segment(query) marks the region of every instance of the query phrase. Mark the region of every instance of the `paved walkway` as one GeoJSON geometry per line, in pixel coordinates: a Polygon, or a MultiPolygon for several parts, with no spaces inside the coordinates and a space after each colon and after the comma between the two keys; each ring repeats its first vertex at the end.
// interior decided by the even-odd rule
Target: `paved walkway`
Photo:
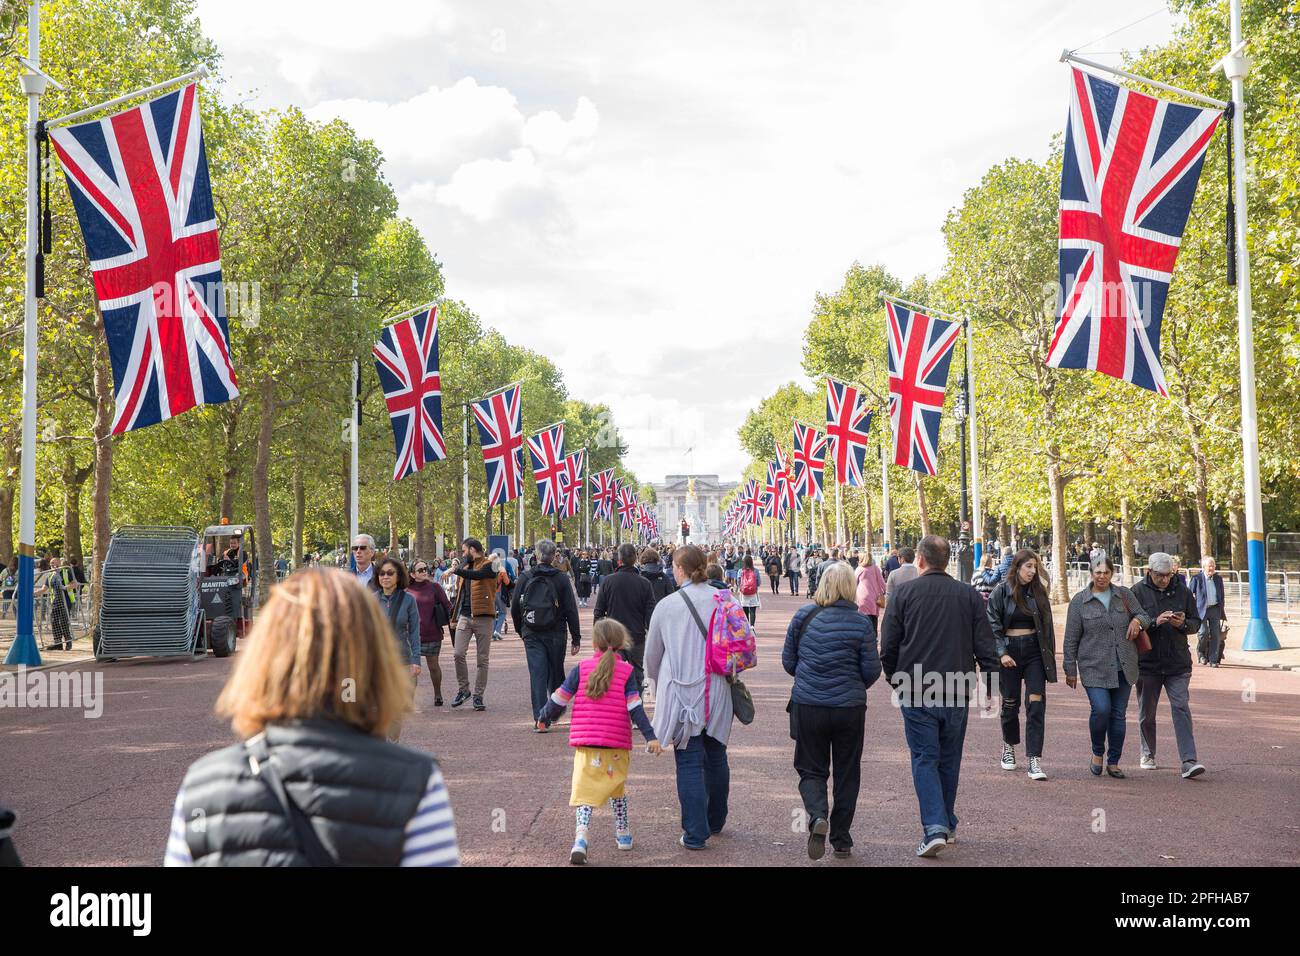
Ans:
{"type": "MultiPolygon", "coordinates": [[[[1083,693],[1059,683],[1049,689],[1045,784],[998,768],[999,721],[971,717],[959,801],[960,843],[934,863],[911,855],[920,831],[900,718],[882,681],[870,693],[861,795],[853,831],[857,846],[852,861],[823,860],[819,865],[1294,865],[1300,857],[1300,675],[1227,665],[1194,672],[1191,696],[1200,757],[1210,770],[1199,780],[1183,781],[1177,773],[1167,704],[1159,710],[1160,771],[1137,770],[1136,702],[1130,703],[1124,782],[1088,774],[1087,706],[1083,693]]],[[[233,739],[210,711],[231,664],[211,657],[200,661],[143,660],[104,665],[105,711],[100,719],[84,719],[80,711],[0,709],[1,801],[18,811],[17,846],[28,864],[153,865],[161,859],[172,801],[185,769],[196,757],[233,739]]],[[[415,715],[404,728],[402,742],[438,755],[450,787],[466,865],[545,865],[566,863],[573,817],[567,805],[571,763],[565,725],[545,736],[530,732],[526,667],[520,641],[512,635],[494,645],[486,712],[435,707],[427,674],[422,675],[415,715]]],[[[636,751],[628,790],[637,848],[629,854],[615,851],[607,807],[593,819],[591,865],[809,865],[796,825],[800,810],[785,711],[790,682],[778,663],[785,625],[801,600],[766,595],[759,616],[760,666],[745,676],[759,709],[756,723],[733,732],[731,813],[726,829],[704,852],[686,852],[675,843],[680,830],[671,751],[657,758],[636,751]]],[[[447,702],[455,690],[449,646],[443,653],[447,702]]]]}

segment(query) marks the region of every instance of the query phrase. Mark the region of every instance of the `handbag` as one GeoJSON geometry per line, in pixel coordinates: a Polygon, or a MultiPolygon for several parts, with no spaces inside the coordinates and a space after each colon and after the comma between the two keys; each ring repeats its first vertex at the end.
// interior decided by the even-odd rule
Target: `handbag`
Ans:
{"type": "MultiPolygon", "coordinates": [[[[1152,643],[1148,631],[1144,629],[1139,631],[1138,635],[1135,641],[1139,654],[1149,653],[1152,649],[1152,643]]],[[[1135,616],[1132,610],[1122,592],[1116,592],[1119,593],[1127,611],[1131,618],[1135,616]]]]}

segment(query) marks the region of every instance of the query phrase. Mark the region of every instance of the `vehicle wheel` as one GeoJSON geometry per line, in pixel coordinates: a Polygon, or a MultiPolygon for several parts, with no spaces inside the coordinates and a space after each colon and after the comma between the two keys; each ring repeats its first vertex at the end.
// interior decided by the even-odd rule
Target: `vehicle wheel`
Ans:
{"type": "Polygon", "coordinates": [[[211,624],[210,645],[216,657],[223,658],[233,653],[235,648],[235,638],[231,618],[223,616],[215,619],[211,624]]]}

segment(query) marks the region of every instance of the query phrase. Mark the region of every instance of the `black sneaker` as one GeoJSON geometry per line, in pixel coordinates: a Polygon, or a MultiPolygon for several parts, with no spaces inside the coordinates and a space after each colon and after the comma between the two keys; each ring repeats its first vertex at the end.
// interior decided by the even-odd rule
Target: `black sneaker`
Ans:
{"type": "Polygon", "coordinates": [[[435,698],[434,707],[442,707],[444,704],[443,698],[439,697],[435,698]]]}
{"type": "Polygon", "coordinates": [[[833,858],[842,859],[849,859],[852,855],[851,848],[837,848],[833,849],[833,858]]]}
{"type": "Polygon", "coordinates": [[[460,706],[472,698],[468,692],[463,691],[458,691],[451,705],[454,708],[460,706]]]}
{"type": "Polygon", "coordinates": [[[473,696],[473,707],[475,711],[485,711],[486,708],[482,696],[473,696]]]}
{"type": "Polygon", "coordinates": [[[825,853],[826,836],[828,831],[828,821],[823,818],[816,818],[811,821],[807,845],[807,852],[810,859],[815,860],[821,859],[825,853]]]}

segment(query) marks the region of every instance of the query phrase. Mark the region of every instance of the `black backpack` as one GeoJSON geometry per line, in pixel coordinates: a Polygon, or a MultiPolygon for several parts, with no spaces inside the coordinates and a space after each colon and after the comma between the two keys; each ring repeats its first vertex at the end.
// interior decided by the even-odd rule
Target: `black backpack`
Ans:
{"type": "Polygon", "coordinates": [[[523,619],[528,629],[534,632],[554,631],[559,625],[559,605],[558,598],[547,576],[534,572],[530,577],[521,595],[521,605],[523,609],[523,619]]]}

